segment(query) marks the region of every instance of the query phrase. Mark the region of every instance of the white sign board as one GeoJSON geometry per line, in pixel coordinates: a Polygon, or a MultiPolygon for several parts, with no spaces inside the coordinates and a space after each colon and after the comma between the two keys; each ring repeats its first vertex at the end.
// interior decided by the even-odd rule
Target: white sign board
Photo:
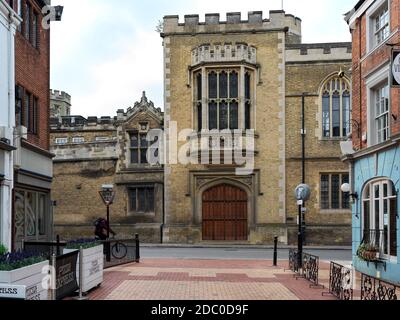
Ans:
{"type": "Polygon", "coordinates": [[[392,64],[392,86],[395,87],[400,87],[400,51],[395,50],[393,51],[392,64]]]}
{"type": "Polygon", "coordinates": [[[0,282],[0,299],[18,299],[25,300],[26,298],[26,286],[21,286],[2,284],[0,282]]]}

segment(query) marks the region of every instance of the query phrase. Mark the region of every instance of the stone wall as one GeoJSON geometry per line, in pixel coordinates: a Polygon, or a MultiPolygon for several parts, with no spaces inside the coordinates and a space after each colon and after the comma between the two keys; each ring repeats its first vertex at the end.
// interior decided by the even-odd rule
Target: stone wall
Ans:
{"type": "Polygon", "coordinates": [[[287,62],[286,67],[286,157],[287,161],[286,168],[286,194],[288,231],[288,242],[292,244],[297,242],[297,225],[289,226],[296,223],[298,215],[298,209],[294,193],[295,187],[302,182],[302,94],[305,93],[305,127],[306,131],[305,150],[306,155],[305,174],[305,182],[310,185],[312,192],[311,199],[306,204],[307,211],[305,218],[308,244],[316,245],[349,245],[351,241],[351,210],[321,210],[320,196],[321,188],[320,183],[322,173],[349,173],[349,166],[341,162],[341,154],[340,142],[347,138],[322,138],[322,104],[321,91],[325,80],[332,76],[337,76],[340,70],[345,71],[345,78],[350,82],[351,54],[351,43],[334,43],[326,44],[288,45],[286,49],[287,62]]]}

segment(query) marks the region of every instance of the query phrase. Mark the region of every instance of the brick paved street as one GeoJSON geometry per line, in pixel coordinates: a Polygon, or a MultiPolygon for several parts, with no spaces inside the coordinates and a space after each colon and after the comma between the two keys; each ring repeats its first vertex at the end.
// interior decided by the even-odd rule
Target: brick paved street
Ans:
{"type": "MultiPolygon", "coordinates": [[[[102,286],[88,295],[91,300],[335,300],[330,296],[322,296],[323,289],[310,288],[310,283],[303,279],[296,280],[291,272],[285,270],[288,266],[286,261],[280,261],[278,267],[272,267],[272,261],[242,260],[193,260],[159,259],[145,259],[139,264],[132,264],[106,270],[104,282],[102,286]]],[[[328,285],[329,269],[328,263],[321,263],[320,280],[322,284],[328,285]]]]}

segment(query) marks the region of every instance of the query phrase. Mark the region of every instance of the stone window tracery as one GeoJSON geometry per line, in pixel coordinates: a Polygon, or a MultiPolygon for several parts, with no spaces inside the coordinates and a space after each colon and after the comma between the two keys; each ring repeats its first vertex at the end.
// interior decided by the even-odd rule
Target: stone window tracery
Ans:
{"type": "Polygon", "coordinates": [[[222,130],[251,129],[252,123],[251,119],[252,115],[252,100],[253,95],[252,84],[253,74],[252,70],[245,68],[232,68],[220,69],[214,68],[208,69],[204,68],[194,74],[194,97],[196,125],[199,132],[204,129],[211,130],[222,130]],[[206,114],[208,119],[203,119],[206,114]],[[203,79],[206,79],[204,87],[203,79]]]}
{"type": "Polygon", "coordinates": [[[322,136],[325,138],[345,138],[351,131],[351,111],[350,88],[350,84],[346,79],[337,77],[332,77],[323,85],[321,100],[322,98],[322,136]]]}

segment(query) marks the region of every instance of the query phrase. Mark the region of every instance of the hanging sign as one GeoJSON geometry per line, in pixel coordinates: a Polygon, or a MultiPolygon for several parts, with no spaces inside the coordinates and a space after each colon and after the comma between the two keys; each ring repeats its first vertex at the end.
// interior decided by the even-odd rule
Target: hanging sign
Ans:
{"type": "Polygon", "coordinates": [[[392,78],[392,87],[400,87],[400,50],[393,50],[392,57],[392,64],[391,68],[392,78]]]}

